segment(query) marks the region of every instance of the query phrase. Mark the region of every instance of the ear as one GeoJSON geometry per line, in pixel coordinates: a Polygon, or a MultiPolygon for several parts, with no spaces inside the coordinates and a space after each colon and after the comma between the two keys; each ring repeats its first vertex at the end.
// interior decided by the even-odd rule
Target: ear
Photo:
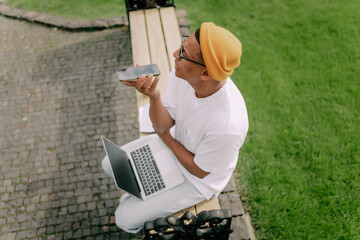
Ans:
{"type": "Polygon", "coordinates": [[[203,81],[207,81],[212,79],[208,72],[206,68],[203,70],[202,71],[200,77],[201,80],[203,81]]]}

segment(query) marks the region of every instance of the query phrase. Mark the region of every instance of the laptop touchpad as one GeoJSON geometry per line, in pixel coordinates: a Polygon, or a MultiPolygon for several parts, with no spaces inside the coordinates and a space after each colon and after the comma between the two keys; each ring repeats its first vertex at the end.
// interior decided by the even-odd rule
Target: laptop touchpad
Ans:
{"type": "Polygon", "coordinates": [[[162,174],[165,174],[172,171],[178,167],[176,162],[175,162],[176,160],[172,153],[167,149],[163,149],[163,150],[156,153],[154,157],[155,157],[157,164],[159,169],[162,174]]]}

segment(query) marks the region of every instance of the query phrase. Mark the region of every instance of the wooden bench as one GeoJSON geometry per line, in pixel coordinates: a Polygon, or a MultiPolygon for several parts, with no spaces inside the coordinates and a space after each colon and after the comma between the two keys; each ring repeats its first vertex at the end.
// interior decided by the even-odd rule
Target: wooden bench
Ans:
{"type": "MultiPolygon", "coordinates": [[[[174,61],[173,52],[179,48],[181,43],[181,36],[175,12],[174,7],[165,7],[163,8],[158,8],[142,10],[132,11],[129,12],[129,17],[131,37],[133,60],[134,65],[139,64],[143,65],[152,63],[158,65],[161,72],[161,77],[158,85],[162,94],[164,92],[167,85],[167,81],[171,70],[174,66],[174,61]]],[[[177,216],[181,216],[186,211],[190,211],[195,215],[200,212],[205,210],[220,209],[218,198],[214,198],[183,210],[175,214],[177,216]]],[[[137,101],[139,110],[143,108],[149,103],[149,99],[144,95],[137,93],[137,101]]],[[[144,114],[149,118],[148,114],[144,114]]],[[[141,124],[139,129],[142,129],[141,124]]]]}

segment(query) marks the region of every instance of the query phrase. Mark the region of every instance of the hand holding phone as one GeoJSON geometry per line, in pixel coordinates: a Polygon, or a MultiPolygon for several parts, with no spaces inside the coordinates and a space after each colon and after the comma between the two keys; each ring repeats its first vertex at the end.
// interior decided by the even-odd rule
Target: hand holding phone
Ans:
{"type": "Polygon", "coordinates": [[[151,98],[155,98],[160,97],[160,92],[157,86],[159,79],[160,72],[156,64],[151,64],[152,66],[147,65],[134,67],[125,74],[121,76],[121,79],[118,74],[118,76],[119,80],[125,85],[129,87],[134,87],[138,90],[137,91],[151,98]],[[127,75],[130,71],[133,75],[127,75]],[[149,70],[144,72],[144,69],[145,69],[149,70]],[[155,72],[156,75],[155,75],[151,72],[155,72]],[[145,67],[145,68],[141,68],[141,67],[145,67]],[[133,77],[138,76],[135,78],[133,77]]]}
{"type": "Polygon", "coordinates": [[[158,76],[160,75],[160,71],[157,65],[158,64],[151,64],[147,65],[132,67],[125,69],[120,69],[116,70],[117,76],[120,81],[137,81],[140,76],[144,74],[145,76],[149,76],[151,74],[154,76],[158,76]]]}

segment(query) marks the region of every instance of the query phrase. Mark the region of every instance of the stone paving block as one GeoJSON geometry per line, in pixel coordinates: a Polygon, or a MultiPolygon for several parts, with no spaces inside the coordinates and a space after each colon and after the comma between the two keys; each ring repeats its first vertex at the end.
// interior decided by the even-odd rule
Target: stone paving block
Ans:
{"type": "Polygon", "coordinates": [[[50,25],[58,27],[66,27],[68,24],[69,20],[65,18],[61,17],[53,16],[47,16],[45,17],[40,14],[34,17],[35,22],[36,21],[44,23],[50,25]]]}
{"type": "Polygon", "coordinates": [[[4,15],[12,17],[17,17],[21,15],[23,11],[22,11],[19,9],[13,8],[9,6],[2,4],[0,4],[0,12],[4,15]]]}
{"type": "Polygon", "coordinates": [[[91,20],[91,25],[98,27],[101,27],[105,28],[109,27],[109,25],[106,19],[97,19],[92,21],[91,20]]]}
{"type": "Polygon", "coordinates": [[[69,23],[67,23],[69,28],[74,29],[80,29],[89,27],[91,25],[88,22],[84,21],[76,20],[72,19],[67,22],[69,23]]]}
{"type": "Polygon", "coordinates": [[[230,210],[233,216],[239,216],[244,214],[244,210],[241,202],[237,193],[230,193],[226,194],[220,194],[219,197],[219,201],[221,208],[222,209],[226,209],[230,210]]]}
{"type": "Polygon", "coordinates": [[[44,22],[46,23],[47,21],[51,21],[52,17],[52,16],[46,13],[41,13],[35,17],[34,20],[36,22],[44,22]]]}
{"type": "Polygon", "coordinates": [[[127,25],[128,23],[128,21],[126,17],[115,17],[117,18],[113,18],[106,20],[108,21],[108,25],[111,26],[118,26],[127,25]]]}
{"type": "Polygon", "coordinates": [[[175,11],[177,18],[186,18],[187,16],[187,12],[185,10],[181,9],[178,9],[175,11]]]}
{"type": "Polygon", "coordinates": [[[21,15],[22,18],[25,18],[30,21],[34,21],[40,14],[39,12],[31,11],[24,11],[21,15]]]}
{"type": "Polygon", "coordinates": [[[187,36],[191,35],[191,32],[188,27],[180,27],[180,31],[181,35],[183,35],[187,36]]]}
{"type": "Polygon", "coordinates": [[[6,218],[4,217],[2,218],[0,218],[0,226],[4,226],[6,223],[6,218]]]}
{"type": "Polygon", "coordinates": [[[17,233],[7,233],[6,235],[6,239],[9,240],[15,240],[16,234],[17,233]]]}
{"type": "Polygon", "coordinates": [[[232,176],[228,183],[222,192],[224,193],[231,192],[236,192],[236,188],[233,178],[233,176],[232,176]]]}
{"type": "Polygon", "coordinates": [[[179,26],[182,27],[189,27],[189,23],[187,19],[185,18],[179,18],[178,21],[179,26]]]}
{"type": "Polygon", "coordinates": [[[234,233],[230,234],[229,240],[250,240],[251,238],[248,227],[244,218],[245,217],[239,216],[238,217],[232,218],[232,222],[233,232],[234,233]]]}

